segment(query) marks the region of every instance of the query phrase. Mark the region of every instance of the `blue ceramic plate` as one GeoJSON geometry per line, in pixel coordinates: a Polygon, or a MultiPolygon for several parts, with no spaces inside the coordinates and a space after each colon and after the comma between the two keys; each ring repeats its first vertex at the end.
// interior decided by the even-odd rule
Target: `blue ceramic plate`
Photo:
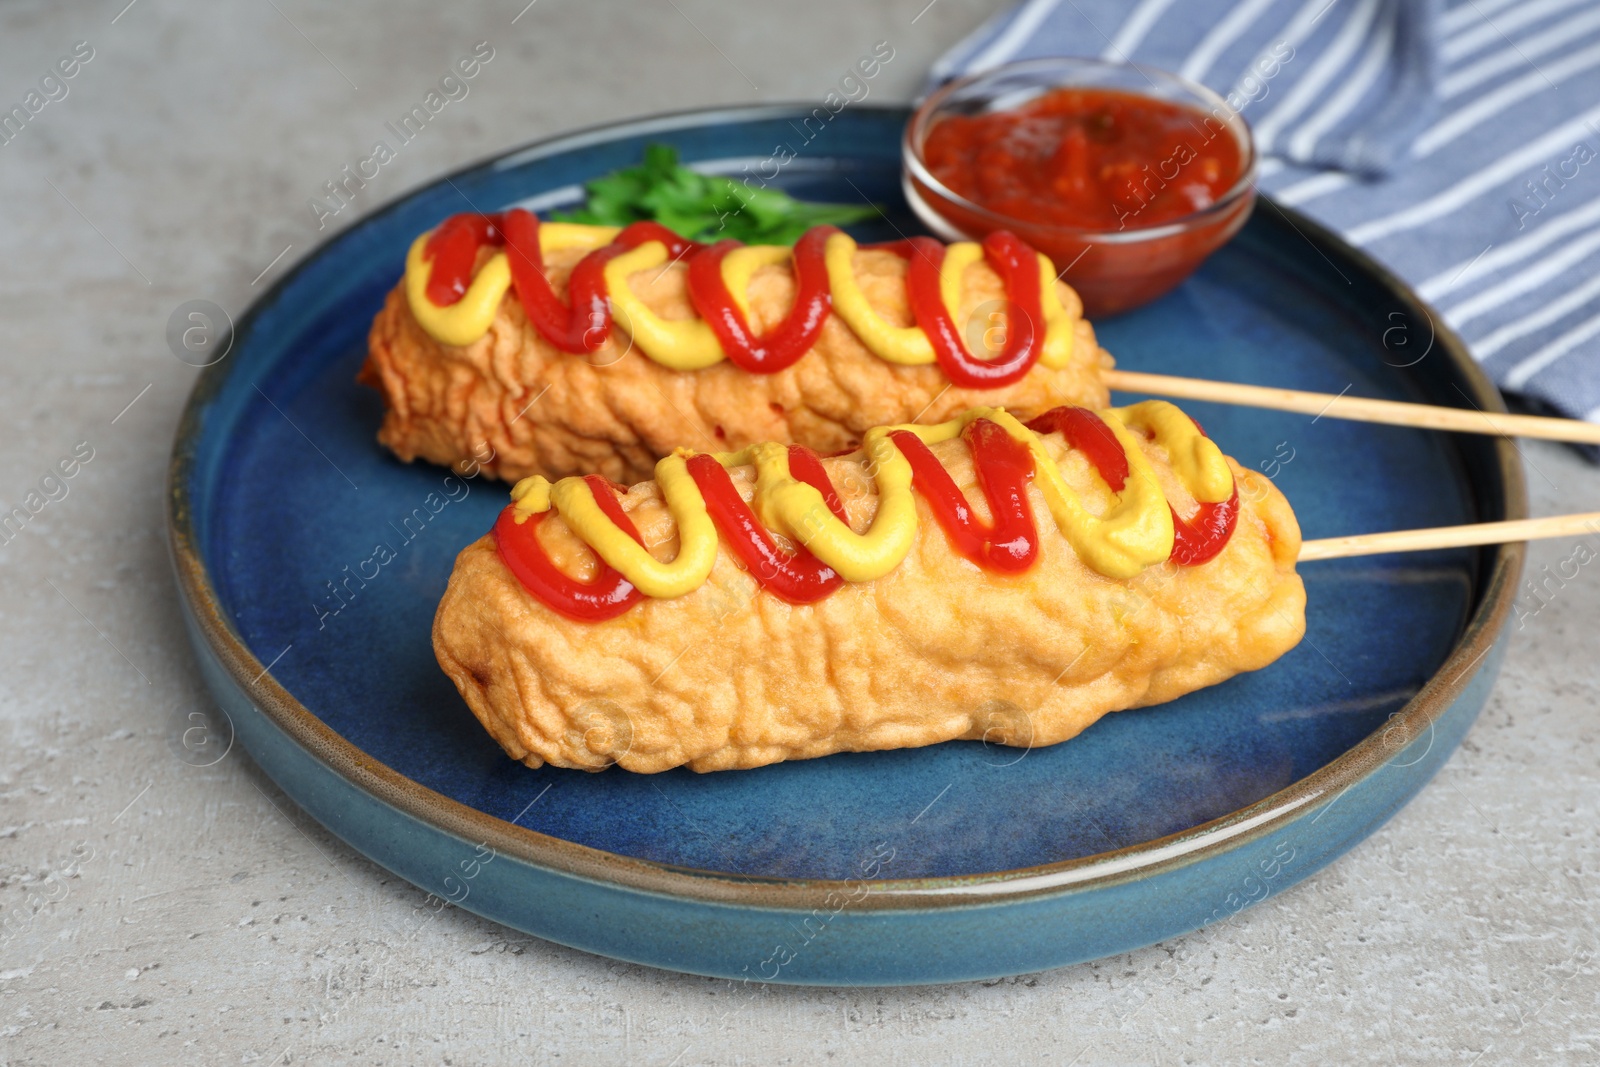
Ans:
{"type": "MultiPolygon", "coordinates": [[[[565,137],[460,172],[375,213],[320,249],[259,302],[239,325],[231,354],[201,376],[178,433],[170,483],[174,560],[202,670],[250,753],[289,795],[353,847],[425,889],[520,930],[616,958],[736,979],[854,985],[950,981],[1020,973],[1125,951],[1229,915],[1308,876],[1371,832],[1416,792],[1454,748],[1487,697],[1521,560],[1520,546],[1307,564],[1307,639],[1272,667],[1157,708],[1109,716],[1073,742],[1032,752],[962,742],[707,775],[531,770],[509,760],[480,728],[433,660],[429,625],[457,551],[490,527],[506,488],[396,461],[375,443],[380,401],[354,382],[369,326],[415,235],[453,212],[572,201],[582,181],[638,159],[647,141],[672,142],[690,162],[736,174],[792,147],[778,183],[802,198],[881,203],[887,220],[856,235],[879,240],[918,229],[899,194],[900,111],[850,108],[803,145],[799,109],[767,107],[680,115],[565,137]],[[380,544],[395,554],[375,577],[344,584],[380,544]]],[[[1127,368],[1496,409],[1500,400],[1454,340],[1396,280],[1325,231],[1270,204],[1190,281],[1160,302],[1099,326],[1103,342],[1127,368]]],[[[1506,443],[1193,403],[1188,406],[1230,455],[1275,474],[1309,537],[1518,517],[1525,509],[1519,466],[1506,443]]]]}

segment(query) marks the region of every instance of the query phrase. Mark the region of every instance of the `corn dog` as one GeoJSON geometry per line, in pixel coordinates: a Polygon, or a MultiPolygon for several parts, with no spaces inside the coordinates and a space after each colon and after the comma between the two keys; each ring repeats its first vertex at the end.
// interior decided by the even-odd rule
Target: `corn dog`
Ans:
{"type": "Polygon", "coordinates": [[[949,246],[921,237],[882,247],[861,247],[837,229],[817,227],[790,248],[693,244],[650,222],[618,229],[541,222],[525,210],[491,216],[462,214],[415,240],[405,273],[373,323],[361,380],[382,392],[386,411],[378,439],[404,461],[421,459],[510,480],[593,472],[620,481],[642,480],[675,445],[733,451],[763,441],[798,443],[826,452],[854,446],[872,426],[945,419],[979,403],[1033,414],[1064,403],[1102,407],[1110,398],[1099,373],[1110,366],[1072,288],[1056,280],[1050,261],[1008,234],[949,246]]]}
{"type": "Polygon", "coordinates": [[[911,747],[963,738],[1028,748],[1066,741],[1109,712],[1159,703],[1273,662],[1304,634],[1304,589],[1293,568],[1301,539],[1292,510],[1271,481],[1232,462],[1173,404],[1151,401],[1121,410],[1054,409],[1025,425],[1000,408],[972,408],[941,424],[874,427],[856,452],[824,459],[801,447],[770,442],[731,453],[674,452],[657,463],[655,479],[624,489],[596,476],[523,480],[492,532],[460,553],[434,623],[435,655],[481,723],[510,756],[534,767],[733,770],[839,752],[911,747]]]}

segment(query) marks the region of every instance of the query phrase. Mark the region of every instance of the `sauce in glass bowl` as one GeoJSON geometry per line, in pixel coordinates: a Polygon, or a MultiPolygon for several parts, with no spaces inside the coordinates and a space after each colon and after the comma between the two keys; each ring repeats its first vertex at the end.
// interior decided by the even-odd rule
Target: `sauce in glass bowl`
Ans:
{"type": "Polygon", "coordinates": [[[1049,91],[1016,109],[972,116],[951,116],[931,129],[922,149],[925,165],[948,189],[996,213],[1062,225],[1094,229],[1125,229],[1132,225],[1154,226],[1213,206],[1238,179],[1243,159],[1234,137],[1207,135],[1205,115],[1188,106],[1118,90],[1062,88],[1049,91]]]}
{"type": "Polygon", "coordinates": [[[1254,204],[1254,149],[1245,121],[1218,96],[1175,75],[1129,65],[1082,59],[1047,59],[1018,62],[950,83],[931,96],[910,119],[904,144],[905,188],[913,207],[935,232],[948,239],[977,238],[1008,229],[1050,257],[1093,316],[1111,315],[1152,300],[1176,286],[1245,222],[1254,204]]]}

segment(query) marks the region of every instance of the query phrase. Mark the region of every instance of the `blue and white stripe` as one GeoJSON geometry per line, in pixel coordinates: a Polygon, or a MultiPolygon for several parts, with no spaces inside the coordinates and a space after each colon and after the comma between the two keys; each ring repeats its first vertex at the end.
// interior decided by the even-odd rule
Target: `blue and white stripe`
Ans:
{"type": "Polygon", "coordinates": [[[1313,215],[1394,268],[1434,304],[1502,387],[1569,416],[1600,422],[1600,9],[1587,0],[1341,0],[1160,0],[1032,0],[989,23],[935,64],[934,81],[1016,59],[1052,55],[1105,55],[1175,70],[1232,97],[1251,121],[1264,154],[1260,183],[1266,192],[1313,215]],[[1263,81],[1258,60],[1292,46],[1293,57],[1263,81]]]}

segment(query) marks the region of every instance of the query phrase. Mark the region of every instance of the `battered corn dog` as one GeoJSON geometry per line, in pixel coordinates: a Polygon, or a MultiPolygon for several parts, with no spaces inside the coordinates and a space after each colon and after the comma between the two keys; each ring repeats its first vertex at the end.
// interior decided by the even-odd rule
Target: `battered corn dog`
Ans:
{"type": "Polygon", "coordinates": [[[509,755],[529,765],[656,772],[683,765],[697,771],[728,770],[835,753],[919,746],[961,738],[1030,748],[1069,740],[1108,712],[1160,703],[1270,663],[1298,642],[1304,631],[1304,589],[1293,568],[1301,539],[1292,510],[1271,481],[1230,461],[1174,405],[1153,401],[1120,410],[1057,409],[1025,426],[1001,409],[973,409],[940,426],[881,427],[867,432],[860,452],[820,460],[803,449],[770,444],[716,456],[681,451],[660,461],[656,479],[624,490],[592,477],[520,482],[494,531],[461,552],[434,622],[435,654],[477,718],[509,755]]]}
{"type": "Polygon", "coordinates": [[[1102,407],[1110,397],[1099,375],[1113,364],[1081,313],[1081,303],[1045,258],[1005,234],[983,246],[914,239],[894,248],[859,248],[844,234],[821,227],[790,248],[697,246],[649,223],[616,229],[539,221],[525,211],[501,216],[457,216],[415,242],[404,277],[372,324],[361,380],[382,392],[386,409],[378,440],[402,459],[471,466],[504,480],[593,472],[624,482],[648,478],[656,460],[678,445],[735,450],[760,441],[796,442],[826,452],[855,446],[868,428],[918,419],[937,422],[976,404],[1003,405],[1031,414],[1065,403],[1102,407]],[[915,276],[921,276],[923,300],[916,305],[915,276]]]}

